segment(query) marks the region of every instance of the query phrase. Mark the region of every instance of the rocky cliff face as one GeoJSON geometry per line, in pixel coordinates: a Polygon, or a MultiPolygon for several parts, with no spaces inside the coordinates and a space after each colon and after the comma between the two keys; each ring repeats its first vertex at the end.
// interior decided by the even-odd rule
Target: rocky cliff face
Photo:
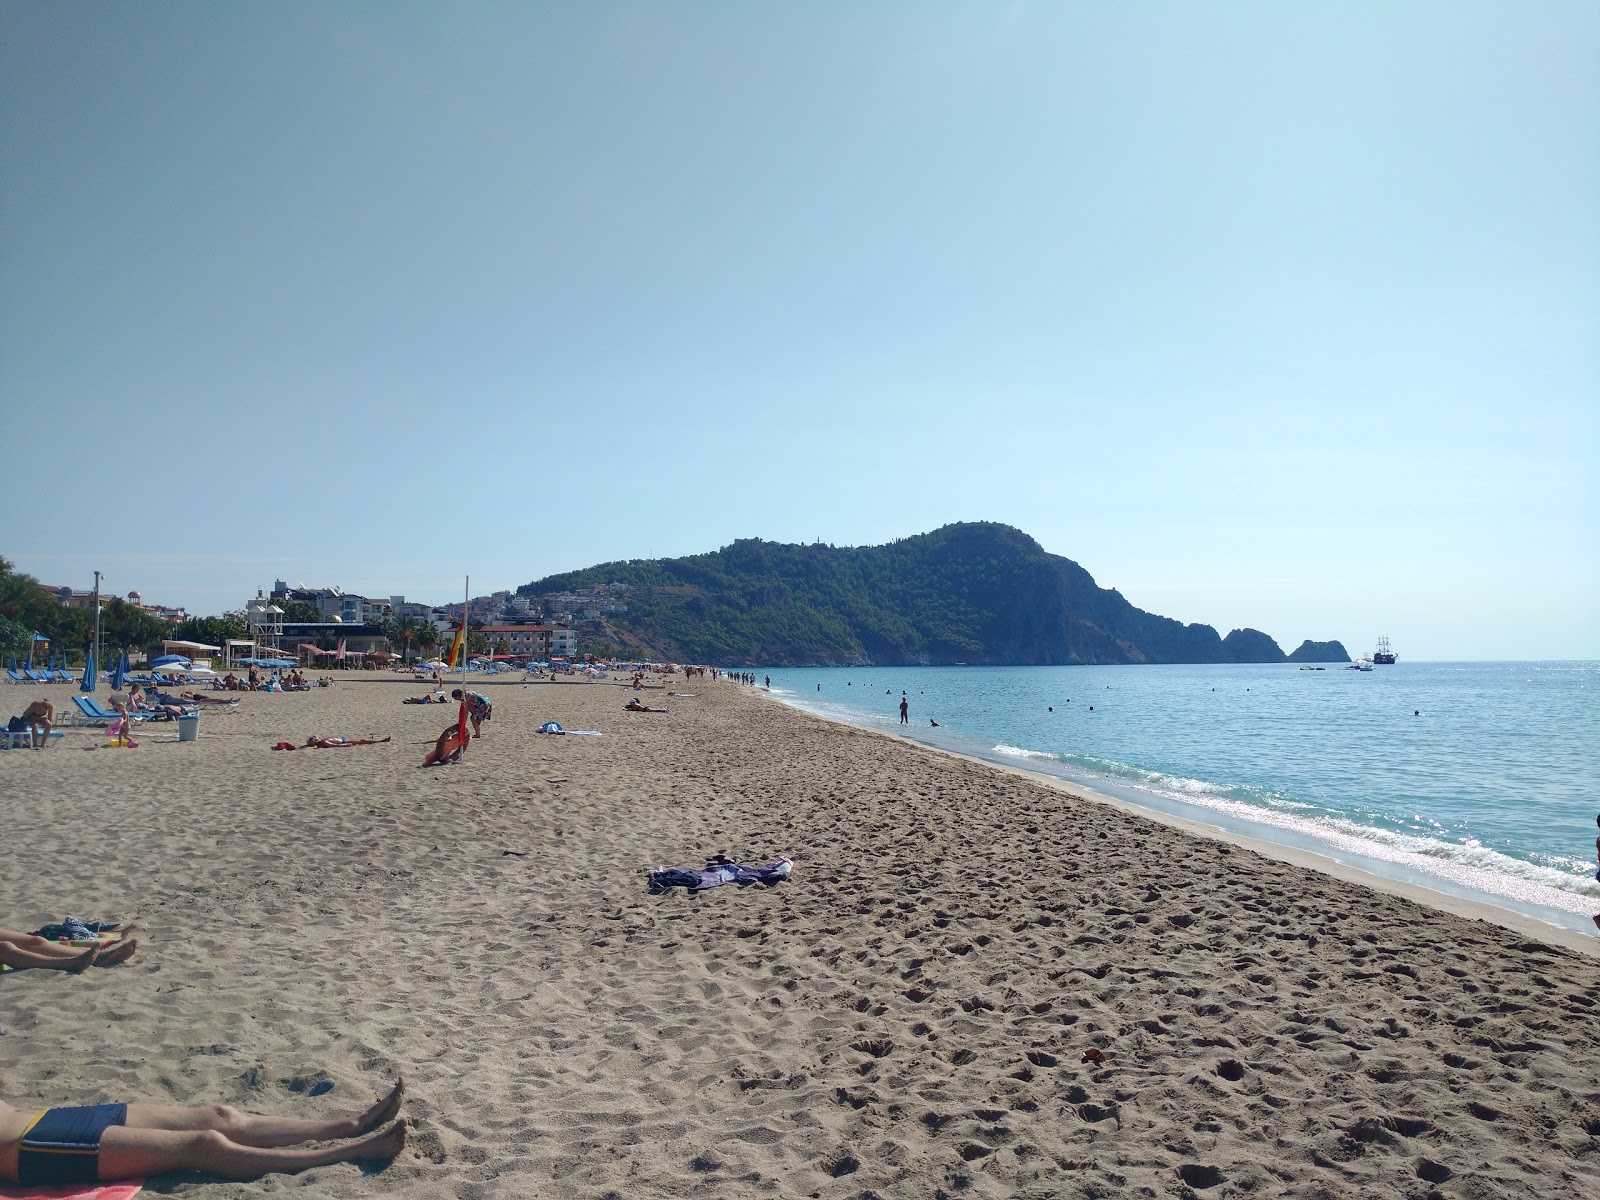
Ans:
{"type": "Polygon", "coordinates": [[[1223,640],[1222,645],[1227,661],[1237,663],[1280,663],[1286,661],[1286,657],[1274,639],[1261,631],[1247,628],[1233,630],[1223,640]]]}
{"type": "Polygon", "coordinates": [[[1032,538],[1011,527],[989,523],[961,523],[881,546],[852,548],[742,540],[711,554],[681,559],[614,563],[540,580],[518,590],[536,596],[626,583],[629,610],[609,624],[626,649],[672,660],[728,664],[1026,665],[1140,663],[1281,662],[1286,658],[1272,637],[1252,629],[1235,630],[1224,640],[1208,625],[1188,624],[1137,609],[1113,589],[1102,589],[1077,562],[1045,552],[1032,538]]]}
{"type": "Polygon", "coordinates": [[[1295,663],[1314,663],[1337,662],[1343,663],[1351,661],[1350,656],[1338,640],[1320,642],[1305,640],[1288,657],[1288,661],[1295,663]]]}

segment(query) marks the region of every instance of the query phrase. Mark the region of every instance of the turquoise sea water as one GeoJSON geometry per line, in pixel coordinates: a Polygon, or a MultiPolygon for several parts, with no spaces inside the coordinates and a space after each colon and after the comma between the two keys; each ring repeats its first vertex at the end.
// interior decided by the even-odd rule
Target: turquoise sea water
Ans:
{"type": "Polygon", "coordinates": [[[1142,806],[1262,839],[1297,846],[1372,872],[1528,913],[1555,924],[1593,931],[1588,918],[1600,910],[1595,845],[1600,798],[1600,662],[1406,663],[1359,672],[1332,663],[1322,672],[1289,665],[952,668],[762,668],[777,699],[853,724],[903,733],[928,744],[1074,781],[1142,806]],[[897,706],[903,690],[910,704],[910,725],[900,726],[897,706]]]}

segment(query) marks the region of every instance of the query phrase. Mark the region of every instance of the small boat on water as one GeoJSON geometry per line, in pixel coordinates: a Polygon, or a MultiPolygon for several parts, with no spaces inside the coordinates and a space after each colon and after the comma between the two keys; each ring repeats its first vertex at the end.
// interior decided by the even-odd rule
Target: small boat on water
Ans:
{"type": "Polygon", "coordinates": [[[1347,665],[1344,669],[1348,670],[1365,671],[1370,672],[1373,668],[1372,663],[1365,658],[1359,658],[1347,665]]]}
{"type": "Polygon", "coordinates": [[[1379,665],[1392,665],[1396,663],[1397,655],[1393,652],[1388,636],[1380,636],[1371,661],[1379,665]]]}

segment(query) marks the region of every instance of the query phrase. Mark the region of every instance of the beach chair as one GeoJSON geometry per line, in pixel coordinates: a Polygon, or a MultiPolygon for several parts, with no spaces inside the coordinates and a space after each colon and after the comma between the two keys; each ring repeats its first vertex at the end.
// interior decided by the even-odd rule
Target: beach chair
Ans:
{"type": "Polygon", "coordinates": [[[7,668],[7,673],[13,683],[20,684],[24,684],[30,682],[22,670],[15,668],[7,668]]]}
{"type": "MultiPolygon", "coordinates": [[[[93,696],[77,695],[72,697],[74,704],[89,724],[103,724],[117,719],[120,715],[113,709],[104,708],[93,696]]],[[[155,714],[133,712],[127,714],[134,723],[157,719],[155,714]]]]}
{"type": "MultiPolygon", "coordinates": [[[[34,747],[33,733],[31,729],[13,730],[0,728],[0,749],[30,749],[34,747]]],[[[47,736],[51,738],[58,738],[65,737],[62,733],[52,730],[47,736]]]]}

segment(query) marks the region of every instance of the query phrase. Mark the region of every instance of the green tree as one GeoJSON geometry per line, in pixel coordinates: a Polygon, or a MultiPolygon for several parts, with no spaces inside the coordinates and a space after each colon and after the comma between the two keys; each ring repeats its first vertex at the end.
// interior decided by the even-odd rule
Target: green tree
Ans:
{"type": "Polygon", "coordinates": [[[410,644],[416,640],[422,624],[416,617],[404,616],[386,622],[383,629],[392,642],[400,645],[403,659],[408,658],[410,644]]]}
{"type": "Polygon", "coordinates": [[[426,656],[430,656],[439,646],[441,639],[441,635],[436,625],[430,621],[419,623],[419,627],[414,635],[414,640],[420,652],[426,656]]]}
{"type": "Polygon", "coordinates": [[[243,612],[231,612],[216,616],[192,616],[178,622],[166,636],[171,639],[191,641],[221,647],[230,638],[242,639],[250,636],[248,623],[243,612]]]}
{"type": "Polygon", "coordinates": [[[0,616],[0,654],[11,655],[21,655],[26,653],[31,632],[26,626],[5,616],[0,616]]]}
{"type": "Polygon", "coordinates": [[[28,627],[30,632],[36,630],[49,636],[48,628],[61,620],[61,614],[71,611],[60,604],[53,594],[46,591],[33,576],[15,571],[14,564],[0,556],[0,616],[28,627]]]}
{"type": "Polygon", "coordinates": [[[317,605],[304,601],[291,600],[282,606],[284,610],[284,622],[289,623],[321,623],[324,619],[321,609],[317,605]]]}
{"type": "Polygon", "coordinates": [[[125,648],[148,649],[164,637],[172,636],[168,631],[171,627],[169,623],[120,598],[114,598],[103,607],[101,615],[102,644],[109,648],[125,648]]]}

